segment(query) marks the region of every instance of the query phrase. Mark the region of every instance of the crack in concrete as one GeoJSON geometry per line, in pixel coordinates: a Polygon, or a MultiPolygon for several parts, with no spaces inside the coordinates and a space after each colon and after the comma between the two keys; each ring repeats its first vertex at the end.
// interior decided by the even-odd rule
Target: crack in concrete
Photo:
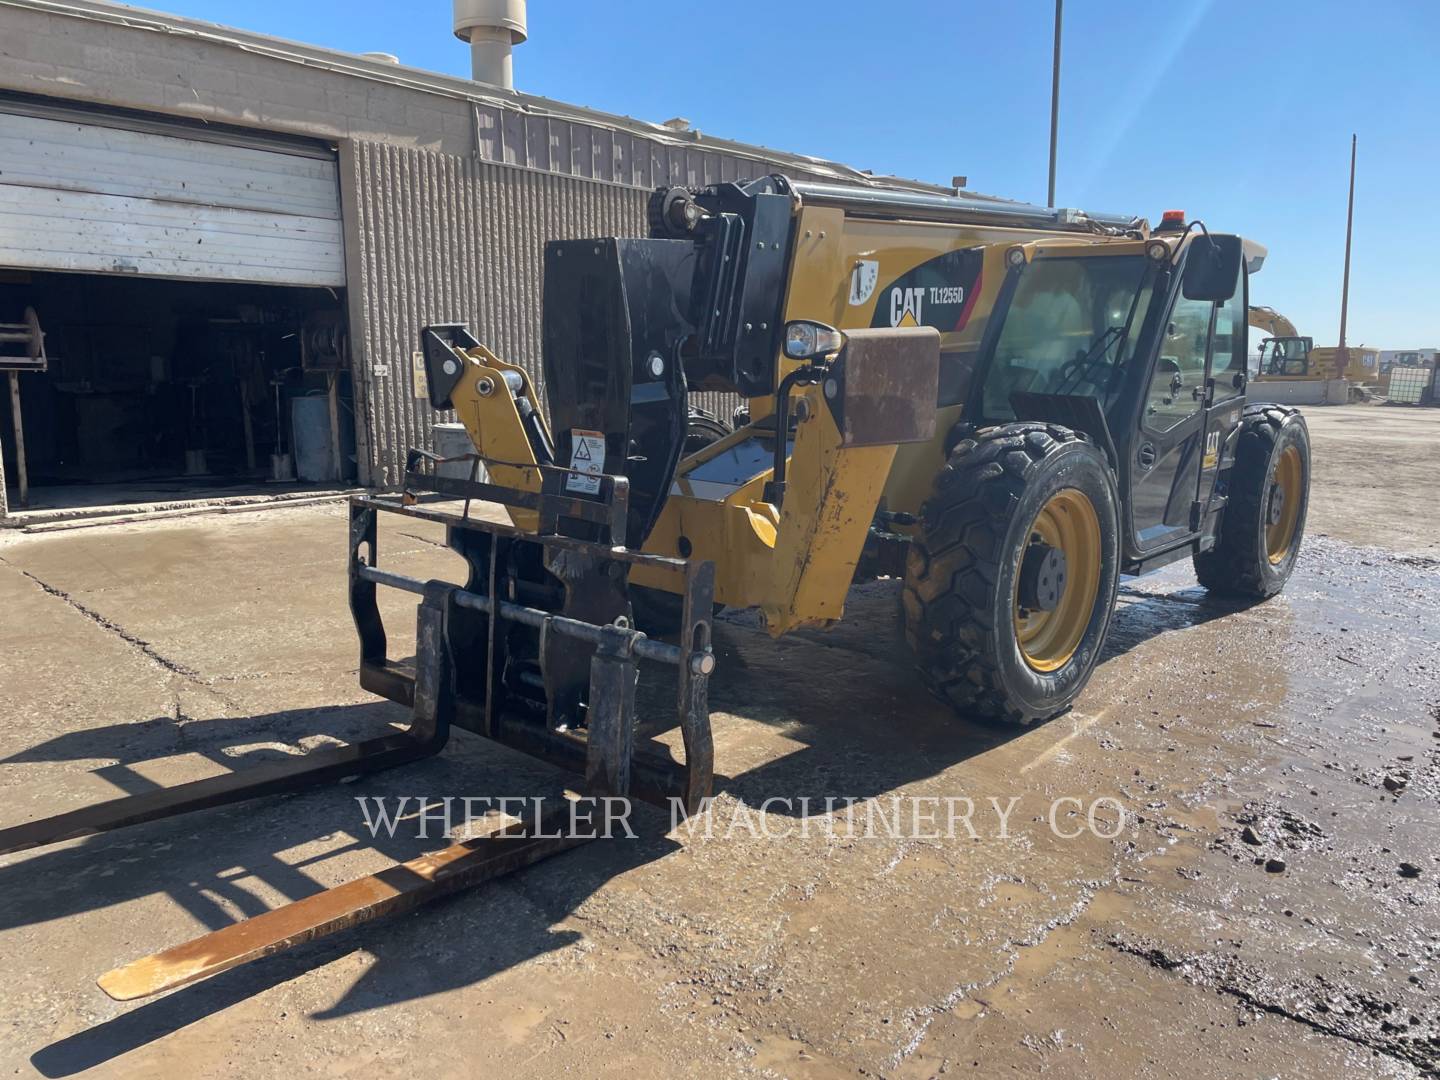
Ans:
{"type": "Polygon", "coordinates": [[[120,625],[74,598],[66,592],[46,582],[31,572],[1,558],[0,563],[10,566],[33,582],[46,593],[61,600],[103,629],[116,635],[164,669],[176,674],[198,679],[199,672],[165,656],[157,650],[147,641],[133,634],[120,625]]]}
{"type": "MultiPolygon", "coordinates": [[[[1383,1019],[1395,1010],[1393,1003],[1377,1001],[1358,991],[1348,990],[1331,995],[1330,1000],[1341,1003],[1338,1012],[1328,1001],[1307,1010],[1304,987],[1294,983],[1286,987],[1275,986],[1274,981],[1233,958],[1197,953],[1173,954],[1154,942],[1129,940],[1114,934],[1106,943],[1116,951],[1138,958],[1158,970],[1174,973],[1192,985],[1206,986],[1233,997],[1250,1008],[1296,1022],[1324,1035],[1340,1038],[1395,1061],[1414,1065],[1428,1073],[1440,1066],[1440,1034],[1423,1030],[1415,1032],[1415,1038],[1403,1038],[1415,1024],[1406,1025],[1383,1019]],[[1292,1005],[1280,999],[1284,996],[1298,997],[1292,1005]]],[[[1319,988],[1330,986],[1323,977],[1313,976],[1319,988]]]]}
{"type": "Polygon", "coordinates": [[[1114,879],[1108,882],[1090,881],[1085,883],[1071,907],[1034,927],[1030,933],[1020,938],[1007,940],[1002,947],[1008,954],[1006,966],[987,978],[960,985],[936,1002],[908,1012],[906,1019],[912,1023],[923,1019],[914,1034],[886,1063],[886,1068],[893,1071],[920,1048],[933,1024],[940,1016],[954,1009],[959,1002],[979,991],[991,989],[1014,974],[1021,951],[1041,945],[1057,930],[1066,928],[1078,921],[1100,892],[1114,885],[1114,879]]]}

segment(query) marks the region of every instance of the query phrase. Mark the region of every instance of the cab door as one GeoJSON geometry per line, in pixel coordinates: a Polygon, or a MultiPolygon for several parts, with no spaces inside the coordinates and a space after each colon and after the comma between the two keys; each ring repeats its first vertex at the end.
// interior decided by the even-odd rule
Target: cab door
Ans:
{"type": "Polygon", "coordinates": [[[1178,291],[1160,337],[1158,350],[1141,408],[1139,428],[1131,450],[1131,530],[1135,549],[1141,553],[1157,550],[1192,535],[1191,513],[1199,485],[1206,430],[1208,361],[1216,304],[1212,301],[1188,300],[1178,291]]]}
{"type": "MultiPolygon", "coordinates": [[[[1247,379],[1248,309],[1248,276],[1243,266],[1239,272],[1235,294],[1217,307],[1211,332],[1210,359],[1207,382],[1208,396],[1204,446],[1196,502],[1201,510],[1210,506],[1220,468],[1233,430],[1239,425],[1244,408],[1247,379]]],[[[1208,532],[1214,521],[1207,519],[1203,531],[1208,532]]]]}

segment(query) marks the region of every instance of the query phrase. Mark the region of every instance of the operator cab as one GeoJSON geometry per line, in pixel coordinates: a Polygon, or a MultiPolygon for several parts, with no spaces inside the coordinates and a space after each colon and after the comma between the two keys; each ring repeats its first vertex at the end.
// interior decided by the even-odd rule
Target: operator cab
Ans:
{"type": "Polygon", "coordinates": [[[1306,376],[1309,371],[1309,357],[1313,347],[1313,339],[1309,337],[1267,337],[1260,344],[1260,372],[1269,376],[1306,376]]]}
{"type": "Polygon", "coordinates": [[[1111,458],[1124,505],[1122,534],[1126,571],[1135,572],[1182,556],[1217,522],[1224,495],[1217,495],[1216,480],[1231,458],[1221,452],[1239,423],[1245,399],[1248,277],[1263,261],[1265,249],[1235,236],[1170,229],[1139,239],[1047,240],[1013,247],[1006,252],[1007,274],[982,347],[977,387],[967,406],[967,419],[979,427],[1033,419],[1058,423],[1088,434],[1111,458]]]}

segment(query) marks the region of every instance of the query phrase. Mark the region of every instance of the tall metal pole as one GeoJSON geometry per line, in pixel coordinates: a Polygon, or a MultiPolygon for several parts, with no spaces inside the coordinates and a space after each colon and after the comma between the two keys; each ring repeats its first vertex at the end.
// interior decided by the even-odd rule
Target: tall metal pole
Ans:
{"type": "Polygon", "coordinates": [[[1352,132],[1352,151],[1351,155],[1345,248],[1345,254],[1339,336],[1339,343],[1337,351],[1337,377],[1344,378],[1348,366],[1349,354],[1347,339],[1348,294],[1349,288],[1352,240],[1357,138],[1352,132]]]}
{"type": "Polygon", "coordinates": [[[1061,52],[1061,39],[1063,0],[1056,0],[1055,5],[1052,84],[1048,194],[1047,205],[1053,209],[1055,205],[1056,172],[1061,52]]]}

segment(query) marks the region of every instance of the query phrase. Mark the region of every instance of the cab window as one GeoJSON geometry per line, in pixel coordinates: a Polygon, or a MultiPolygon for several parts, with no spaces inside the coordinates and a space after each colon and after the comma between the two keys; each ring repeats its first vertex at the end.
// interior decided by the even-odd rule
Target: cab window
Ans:
{"type": "Polygon", "coordinates": [[[1122,370],[1130,361],[1152,290],[1144,287],[1147,269],[1142,255],[1041,257],[1024,270],[1007,309],[983,387],[983,416],[994,421],[1014,418],[1013,393],[1026,392],[1097,397],[1107,407],[1119,392],[1122,370]]]}
{"type": "Polygon", "coordinates": [[[1211,301],[1188,300],[1182,296],[1177,299],[1163,333],[1158,357],[1147,394],[1144,424],[1155,433],[1166,433],[1199,411],[1202,402],[1211,319],[1215,304],[1211,301]]]}

